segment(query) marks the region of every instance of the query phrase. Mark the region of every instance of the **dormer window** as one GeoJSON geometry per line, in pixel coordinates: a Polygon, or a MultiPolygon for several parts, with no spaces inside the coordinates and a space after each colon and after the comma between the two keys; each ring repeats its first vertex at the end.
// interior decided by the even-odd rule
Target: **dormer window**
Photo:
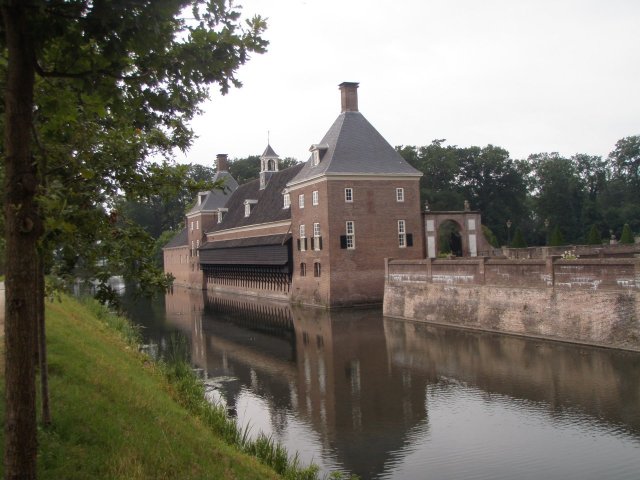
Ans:
{"type": "Polygon", "coordinates": [[[290,194],[288,193],[284,193],[283,196],[283,208],[285,209],[290,208],[291,202],[290,194]]]}
{"type": "Polygon", "coordinates": [[[198,205],[202,204],[205,201],[208,194],[208,192],[199,192],[198,195],[198,205]]]}
{"type": "Polygon", "coordinates": [[[317,166],[320,162],[328,149],[328,145],[324,144],[312,144],[309,150],[312,152],[312,165],[317,166]]]}
{"type": "Polygon", "coordinates": [[[246,200],[244,201],[245,213],[245,217],[249,217],[251,213],[252,206],[256,204],[257,202],[257,200],[246,200]]]}
{"type": "Polygon", "coordinates": [[[222,223],[224,216],[224,214],[229,210],[226,208],[219,208],[217,214],[217,223],[222,223]]]}

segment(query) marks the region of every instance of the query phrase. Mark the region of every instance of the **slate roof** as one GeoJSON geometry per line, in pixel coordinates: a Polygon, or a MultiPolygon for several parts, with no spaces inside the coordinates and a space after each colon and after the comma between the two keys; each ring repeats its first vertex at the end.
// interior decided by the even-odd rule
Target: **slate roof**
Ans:
{"type": "Polygon", "coordinates": [[[291,238],[291,233],[286,234],[279,234],[262,236],[236,239],[212,242],[208,242],[201,246],[199,250],[220,249],[224,249],[242,247],[248,247],[270,245],[284,245],[287,240],[291,238]]]}
{"type": "Polygon", "coordinates": [[[187,228],[183,228],[180,232],[173,237],[170,241],[165,244],[163,248],[172,248],[186,246],[188,243],[188,235],[187,228]]]}
{"type": "Polygon", "coordinates": [[[340,114],[318,145],[328,145],[318,165],[314,166],[312,162],[312,157],[304,164],[304,168],[290,183],[291,185],[323,175],[364,175],[368,174],[379,175],[398,175],[421,176],[421,172],[410,166],[366,119],[359,111],[347,111],[340,114]]]}
{"type": "Polygon", "coordinates": [[[278,156],[269,144],[268,144],[265,150],[261,156],[262,157],[278,157],[278,156]]]}
{"type": "Polygon", "coordinates": [[[197,204],[186,214],[189,215],[204,211],[212,211],[225,206],[225,205],[230,198],[232,193],[238,188],[238,184],[234,177],[227,171],[216,172],[213,178],[213,182],[220,180],[224,181],[222,182],[223,189],[214,189],[209,191],[204,201],[199,204],[197,204]]]}
{"type": "Polygon", "coordinates": [[[214,225],[210,232],[214,232],[234,228],[285,220],[289,220],[291,216],[291,208],[283,208],[283,199],[282,192],[288,182],[297,175],[304,165],[298,164],[286,169],[273,173],[264,189],[260,190],[260,181],[257,179],[240,186],[234,191],[226,205],[228,212],[224,214],[222,222],[214,225]],[[252,205],[250,217],[245,217],[244,200],[257,200],[256,204],[252,205]]]}

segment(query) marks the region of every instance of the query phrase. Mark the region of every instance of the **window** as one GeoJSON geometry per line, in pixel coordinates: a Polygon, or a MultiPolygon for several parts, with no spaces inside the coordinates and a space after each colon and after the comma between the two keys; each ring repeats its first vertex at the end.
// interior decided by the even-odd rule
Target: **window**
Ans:
{"type": "Polygon", "coordinates": [[[320,224],[318,223],[314,223],[313,226],[313,234],[312,243],[311,245],[312,249],[318,251],[322,249],[322,240],[321,235],[320,224]]]}
{"type": "Polygon", "coordinates": [[[300,275],[301,277],[305,277],[306,275],[306,262],[305,264],[304,262],[300,264],[300,275]]]}
{"type": "Polygon", "coordinates": [[[346,221],[346,235],[341,236],[340,240],[342,249],[355,249],[355,226],[353,221],[346,221]]]}
{"type": "Polygon", "coordinates": [[[197,219],[196,222],[195,229],[198,230],[199,230],[199,222],[197,219]]]}
{"type": "Polygon", "coordinates": [[[190,222],[190,228],[192,232],[194,229],[194,222],[192,222],[194,221],[190,222]]]}
{"type": "Polygon", "coordinates": [[[313,191],[312,194],[312,203],[315,207],[316,206],[319,204],[319,192],[317,191],[313,191]]]}
{"type": "Polygon", "coordinates": [[[245,203],[245,209],[244,216],[249,218],[251,210],[251,205],[249,203],[245,203]]]}
{"type": "Polygon", "coordinates": [[[405,220],[398,220],[398,244],[400,248],[402,248],[406,247],[406,227],[405,220]]]}
{"type": "Polygon", "coordinates": [[[320,152],[318,149],[314,149],[316,150],[313,150],[313,157],[312,164],[313,166],[317,166],[319,164],[320,160],[320,152]]]}
{"type": "Polygon", "coordinates": [[[353,189],[351,188],[345,188],[345,202],[353,202],[353,189]]]}
{"type": "Polygon", "coordinates": [[[191,256],[194,256],[195,244],[193,240],[191,242],[191,256]]]}
{"type": "Polygon", "coordinates": [[[320,262],[314,262],[314,277],[320,277],[321,275],[321,266],[320,262]]]}
{"type": "Polygon", "coordinates": [[[306,251],[307,242],[306,241],[306,235],[305,226],[306,225],[302,224],[299,227],[299,250],[302,251],[306,251]]]}
{"type": "Polygon", "coordinates": [[[304,194],[299,194],[299,208],[304,208],[304,194]]]}
{"type": "Polygon", "coordinates": [[[283,196],[283,208],[290,208],[291,201],[289,193],[285,193],[283,196]]]}
{"type": "Polygon", "coordinates": [[[196,256],[199,256],[199,250],[198,250],[200,246],[200,240],[197,240],[196,243],[196,256]]]}
{"type": "Polygon", "coordinates": [[[222,222],[223,217],[223,213],[222,211],[218,211],[217,216],[217,222],[220,223],[222,222]]]}
{"type": "Polygon", "coordinates": [[[396,198],[397,202],[404,202],[404,188],[396,188],[396,198]]]}

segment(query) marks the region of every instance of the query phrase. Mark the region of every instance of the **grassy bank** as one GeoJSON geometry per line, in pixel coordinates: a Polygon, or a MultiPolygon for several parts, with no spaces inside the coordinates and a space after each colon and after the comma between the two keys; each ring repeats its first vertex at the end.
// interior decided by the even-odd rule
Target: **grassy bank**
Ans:
{"type": "MultiPolygon", "coordinates": [[[[151,362],[124,339],[123,335],[107,324],[99,308],[81,304],[65,296],[61,302],[48,303],[47,311],[50,384],[53,426],[39,431],[39,479],[257,479],[280,478],[276,473],[253,457],[240,453],[237,447],[232,447],[215,431],[201,404],[193,405],[196,383],[190,383],[188,374],[177,376],[170,382],[166,371],[151,362]]],[[[2,401],[0,415],[4,419],[4,403],[2,401]]],[[[121,321],[121,329],[128,331],[127,325],[121,321]]],[[[4,382],[2,378],[1,390],[4,398],[4,382]]]]}

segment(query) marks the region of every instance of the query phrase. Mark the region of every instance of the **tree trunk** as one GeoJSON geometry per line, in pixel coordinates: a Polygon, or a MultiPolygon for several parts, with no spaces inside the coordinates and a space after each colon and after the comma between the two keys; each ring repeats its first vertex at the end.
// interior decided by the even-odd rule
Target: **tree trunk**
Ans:
{"type": "Polygon", "coordinates": [[[37,303],[37,310],[36,315],[37,319],[39,363],[40,375],[42,424],[48,427],[51,423],[50,401],[48,379],[48,367],[46,341],[45,316],[45,288],[44,259],[41,251],[38,256],[37,274],[37,290],[34,297],[37,303]]]}
{"type": "Polygon", "coordinates": [[[6,479],[36,479],[36,410],[34,344],[36,333],[35,277],[37,256],[36,245],[42,229],[35,207],[34,198],[37,182],[30,149],[34,80],[35,76],[33,44],[29,35],[32,30],[28,20],[28,6],[19,0],[4,0],[2,7],[2,14],[8,55],[7,78],[5,97],[5,141],[4,145],[5,161],[5,203],[4,207],[6,248],[5,361],[6,405],[4,457],[6,479]]]}

